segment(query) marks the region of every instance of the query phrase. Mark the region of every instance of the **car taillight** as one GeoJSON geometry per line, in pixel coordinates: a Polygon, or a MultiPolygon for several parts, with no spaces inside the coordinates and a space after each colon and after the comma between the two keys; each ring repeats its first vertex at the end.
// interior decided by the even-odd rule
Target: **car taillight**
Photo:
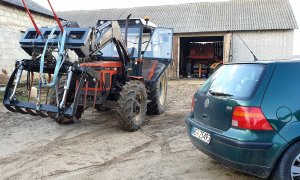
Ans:
{"type": "Polygon", "coordinates": [[[273,130],[272,126],[270,124],[265,117],[260,107],[248,107],[238,106],[234,108],[232,119],[232,125],[233,127],[237,127],[242,129],[257,130],[273,130]]]}
{"type": "Polygon", "coordinates": [[[194,110],[194,108],[195,102],[194,97],[193,95],[192,99],[191,112],[195,111],[194,110]]]}

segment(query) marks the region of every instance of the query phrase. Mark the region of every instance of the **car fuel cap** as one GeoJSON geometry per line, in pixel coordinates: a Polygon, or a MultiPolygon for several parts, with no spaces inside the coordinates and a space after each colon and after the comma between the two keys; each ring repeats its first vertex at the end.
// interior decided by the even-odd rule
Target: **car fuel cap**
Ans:
{"type": "Polygon", "coordinates": [[[277,119],[286,123],[290,121],[292,118],[292,112],[289,108],[285,107],[282,107],[278,108],[278,109],[276,113],[277,119]]]}

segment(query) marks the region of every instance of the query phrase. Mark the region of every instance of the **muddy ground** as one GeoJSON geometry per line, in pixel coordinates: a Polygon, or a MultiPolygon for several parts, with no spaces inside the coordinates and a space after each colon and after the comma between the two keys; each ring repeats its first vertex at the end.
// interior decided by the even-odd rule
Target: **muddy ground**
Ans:
{"type": "Polygon", "coordinates": [[[198,80],[182,80],[178,81],[169,81],[169,87],[166,112],[159,116],[147,116],[147,122],[141,130],[131,133],[122,131],[118,126],[117,118],[115,111],[99,112],[86,111],[81,120],[71,125],[58,125],[50,119],[12,113],[7,111],[1,104],[0,109],[0,179],[216,179],[221,180],[230,179],[248,180],[256,178],[235,171],[225,167],[194,148],[187,137],[184,120],[190,109],[192,95],[202,82],[198,80]]]}

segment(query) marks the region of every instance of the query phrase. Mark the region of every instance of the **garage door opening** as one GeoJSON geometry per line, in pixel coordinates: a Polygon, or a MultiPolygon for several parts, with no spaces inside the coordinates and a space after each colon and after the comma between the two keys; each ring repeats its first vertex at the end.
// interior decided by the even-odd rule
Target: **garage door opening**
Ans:
{"type": "Polygon", "coordinates": [[[181,37],[180,40],[180,77],[206,78],[208,78],[214,71],[223,61],[224,36],[208,36],[206,37],[181,37]]]}

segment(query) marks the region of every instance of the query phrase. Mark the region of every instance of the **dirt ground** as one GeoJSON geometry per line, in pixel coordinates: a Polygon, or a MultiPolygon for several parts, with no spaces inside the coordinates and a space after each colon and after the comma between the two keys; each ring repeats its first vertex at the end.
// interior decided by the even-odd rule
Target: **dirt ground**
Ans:
{"type": "Polygon", "coordinates": [[[198,80],[181,80],[179,81],[169,81],[169,87],[166,112],[159,116],[147,116],[147,122],[141,130],[131,133],[122,131],[118,126],[117,118],[115,111],[99,112],[86,111],[82,119],[74,124],[61,126],[57,124],[50,119],[12,113],[0,105],[0,179],[213,179],[223,180],[230,179],[248,180],[257,178],[234,171],[225,167],[193,147],[186,134],[184,120],[190,110],[192,95],[202,82],[198,80]]]}

